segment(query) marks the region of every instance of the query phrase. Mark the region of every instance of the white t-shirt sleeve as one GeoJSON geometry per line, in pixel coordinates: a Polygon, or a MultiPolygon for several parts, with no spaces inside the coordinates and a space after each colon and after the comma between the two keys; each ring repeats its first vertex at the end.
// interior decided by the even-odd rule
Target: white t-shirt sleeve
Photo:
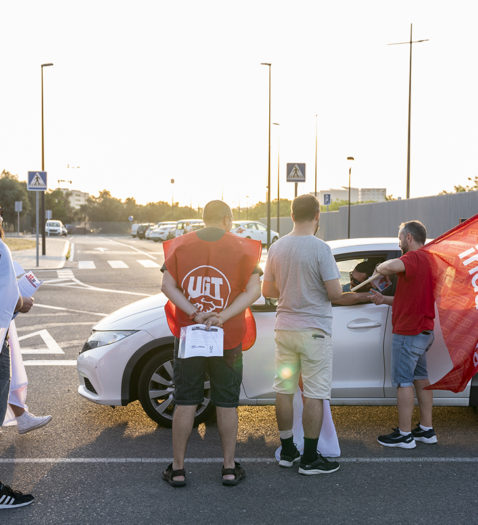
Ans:
{"type": "Polygon", "coordinates": [[[340,274],[334,257],[329,246],[324,243],[319,250],[319,269],[321,277],[324,282],[340,278],[340,274]]]}

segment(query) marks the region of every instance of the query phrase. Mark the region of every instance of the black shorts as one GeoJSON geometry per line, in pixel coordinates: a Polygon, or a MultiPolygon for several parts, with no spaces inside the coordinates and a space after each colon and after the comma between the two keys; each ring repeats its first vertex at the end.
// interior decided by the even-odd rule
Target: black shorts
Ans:
{"type": "Polygon", "coordinates": [[[174,350],[174,358],[175,404],[180,405],[198,405],[202,403],[204,398],[204,385],[207,375],[210,381],[211,397],[213,404],[219,407],[229,408],[238,406],[240,390],[242,379],[242,346],[224,351],[224,357],[194,357],[180,360],[177,356],[178,348],[178,339],[175,339],[174,350]]]}

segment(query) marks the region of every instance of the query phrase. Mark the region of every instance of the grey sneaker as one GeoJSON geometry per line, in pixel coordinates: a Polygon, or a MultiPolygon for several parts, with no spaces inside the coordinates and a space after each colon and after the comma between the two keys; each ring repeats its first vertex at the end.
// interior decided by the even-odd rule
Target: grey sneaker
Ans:
{"type": "Polygon", "coordinates": [[[437,437],[435,432],[433,428],[427,430],[423,430],[420,426],[419,422],[416,427],[412,430],[412,434],[415,440],[421,442],[428,444],[437,444],[437,437]]]}
{"type": "Polygon", "coordinates": [[[53,417],[51,415],[43,416],[36,416],[26,411],[21,415],[16,418],[17,424],[17,429],[20,435],[42,427],[49,423],[53,417]]]}
{"type": "Polygon", "coordinates": [[[300,453],[296,447],[294,447],[294,451],[291,453],[285,454],[285,453],[281,451],[280,457],[279,466],[287,468],[291,467],[300,460],[300,453]]]}
{"type": "Polygon", "coordinates": [[[308,464],[305,463],[302,458],[300,462],[298,472],[301,474],[305,475],[328,474],[337,471],[340,467],[339,463],[335,461],[330,461],[325,458],[319,453],[318,456],[312,463],[308,464]]]}

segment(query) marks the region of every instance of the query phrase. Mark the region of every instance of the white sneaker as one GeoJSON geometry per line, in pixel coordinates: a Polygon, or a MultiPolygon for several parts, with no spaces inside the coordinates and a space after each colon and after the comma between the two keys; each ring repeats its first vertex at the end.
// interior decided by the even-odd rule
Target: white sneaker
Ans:
{"type": "Polygon", "coordinates": [[[26,411],[21,415],[16,418],[17,423],[17,427],[19,434],[23,434],[28,432],[39,428],[44,426],[50,422],[52,418],[52,415],[42,416],[36,416],[26,411]]]}

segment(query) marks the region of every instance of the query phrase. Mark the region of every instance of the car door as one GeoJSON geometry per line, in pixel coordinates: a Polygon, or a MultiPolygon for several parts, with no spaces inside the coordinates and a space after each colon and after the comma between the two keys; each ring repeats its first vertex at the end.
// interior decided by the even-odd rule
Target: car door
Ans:
{"type": "MultiPolygon", "coordinates": [[[[333,374],[332,397],[339,403],[353,402],[359,399],[378,399],[384,397],[385,375],[385,351],[389,348],[391,336],[391,307],[387,305],[376,305],[372,303],[366,303],[349,306],[333,306],[333,374]]],[[[375,264],[392,257],[389,253],[372,253],[368,251],[351,253],[343,255],[336,255],[337,264],[339,269],[341,286],[350,283],[350,273],[359,262],[372,259],[375,264]]]]}
{"type": "Polygon", "coordinates": [[[258,240],[260,240],[262,244],[266,244],[267,242],[267,228],[263,225],[259,223],[256,223],[256,225],[258,233],[258,240]]]}

